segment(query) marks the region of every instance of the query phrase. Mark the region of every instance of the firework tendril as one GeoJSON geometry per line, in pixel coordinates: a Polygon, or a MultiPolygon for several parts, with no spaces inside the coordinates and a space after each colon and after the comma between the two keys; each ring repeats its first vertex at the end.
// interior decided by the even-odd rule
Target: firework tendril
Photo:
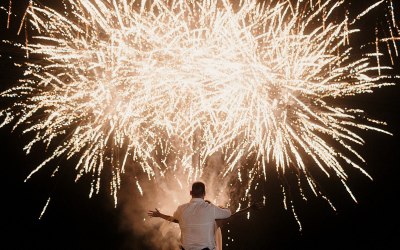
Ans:
{"type": "MultiPolygon", "coordinates": [[[[358,169],[368,177],[373,178],[361,167],[365,160],[355,149],[365,142],[358,132],[368,130],[391,134],[382,128],[386,123],[369,119],[360,122],[360,117],[365,115],[362,109],[347,108],[340,104],[340,99],[365,93],[372,93],[373,89],[393,85],[384,73],[390,71],[391,67],[376,63],[380,53],[356,54],[350,45],[351,35],[359,31],[356,26],[358,20],[365,12],[353,19],[343,13],[343,1],[281,1],[261,2],[246,0],[234,3],[228,0],[187,1],[181,0],[136,1],[118,0],[66,0],[64,13],[32,2],[26,12],[25,20],[35,33],[24,47],[31,58],[35,57],[41,60],[27,60],[21,83],[1,93],[1,97],[15,100],[11,106],[1,110],[2,126],[12,123],[15,128],[20,127],[33,138],[24,148],[27,154],[35,144],[44,144],[51,153],[26,179],[56,159],[75,159],[76,179],[89,174],[93,180],[90,196],[100,190],[101,174],[106,168],[111,171],[111,192],[117,203],[117,192],[120,188],[122,175],[131,167],[134,173],[145,173],[149,179],[161,181],[166,174],[181,171],[188,181],[202,178],[208,158],[217,153],[223,156],[222,177],[240,176],[240,170],[244,162],[251,159],[254,163],[248,171],[248,189],[257,180],[266,176],[266,168],[273,167],[282,175],[289,169],[294,169],[316,196],[323,196],[309,170],[316,167],[327,176],[337,176],[351,196],[356,200],[346,183],[348,176],[343,165],[358,169]]],[[[382,0],[370,8],[375,8],[382,0]]]]}

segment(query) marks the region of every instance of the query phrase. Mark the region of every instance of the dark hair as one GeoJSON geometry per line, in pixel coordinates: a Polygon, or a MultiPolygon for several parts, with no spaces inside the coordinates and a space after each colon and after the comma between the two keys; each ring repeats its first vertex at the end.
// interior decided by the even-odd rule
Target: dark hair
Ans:
{"type": "Polygon", "coordinates": [[[201,182],[195,182],[192,184],[192,188],[191,193],[193,197],[200,197],[204,195],[205,195],[205,184],[201,182]]]}

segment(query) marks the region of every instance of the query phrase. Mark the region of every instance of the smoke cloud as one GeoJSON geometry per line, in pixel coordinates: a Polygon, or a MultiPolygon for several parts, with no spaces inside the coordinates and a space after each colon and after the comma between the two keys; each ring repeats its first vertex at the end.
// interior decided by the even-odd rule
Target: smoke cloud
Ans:
{"type": "Polygon", "coordinates": [[[156,180],[152,179],[140,178],[130,179],[130,184],[129,188],[121,190],[119,195],[120,199],[119,206],[122,207],[121,227],[144,239],[145,243],[152,249],[165,250],[178,249],[180,237],[180,229],[177,223],[170,222],[160,218],[154,218],[148,217],[147,212],[156,208],[165,214],[172,215],[179,205],[190,201],[191,197],[190,195],[191,185],[194,181],[201,181],[205,183],[206,187],[206,199],[217,205],[232,207],[231,202],[231,197],[232,191],[229,179],[231,175],[224,177],[222,170],[224,167],[224,163],[220,154],[215,154],[209,158],[200,178],[194,180],[190,179],[188,174],[181,170],[171,171],[166,172],[163,177],[156,180]]]}

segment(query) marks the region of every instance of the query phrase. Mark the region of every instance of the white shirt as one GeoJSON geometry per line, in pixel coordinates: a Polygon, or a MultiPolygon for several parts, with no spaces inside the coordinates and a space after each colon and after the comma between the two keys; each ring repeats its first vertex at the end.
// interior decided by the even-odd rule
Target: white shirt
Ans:
{"type": "Polygon", "coordinates": [[[215,219],[221,219],[228,218],[231,214],[231,210],[220,208],[212,204],[207,203],[201,198],[192,198],[190,202],[179,206],[172,216],[178,220],[181,231],[181,241],[182,247],[186,250],[197,250],[205,248],[214,249],[215,247],[215,219]]]}

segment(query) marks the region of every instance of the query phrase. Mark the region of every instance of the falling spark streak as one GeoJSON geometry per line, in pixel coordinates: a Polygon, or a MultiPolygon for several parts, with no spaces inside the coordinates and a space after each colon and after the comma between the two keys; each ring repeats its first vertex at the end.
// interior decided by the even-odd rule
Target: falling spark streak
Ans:
{"type": "MultiPolygon", "coordinates": [[[[121,185],[121,177],[128,167],[137,166],[133,171],[135,178],[143,173],[151,180],[162,180],[167,172],[184,173],[187,178],[177,180],[179,184],[201,178],[209,157],[216,153],[223,153],[225,162],[220,173],[229,178],[237,177],[242,184],[243,172],[234,172],[245,160],[255,158],[255,164],[248,172],[246,198],[260,174],[266,176],[266,169],[272,165],[283,174],[290,168],[298,170],[299,187],[303,176],[315,195],[324,198],[333,206],[327,197],[321,193],[309,170],[315,164],[325,175],[338,177],[351,197],[356,200],[347,184],[347,175],[343,166],[347,165],[358,169],[371,179],[356,161],[364,161],[353,146],[365,143],[356,131],[371,130],[391,134],[381,128],[361,123],[359,118],[363,111],[344,108],[331,100],[372,92],[374,88],[392,85],[381,81],[390,77],[382,74],[383,70],[392,68],[380,64],[378,45],[382,40],[376,39],[378,66],[373,65],[372,55],[354,56],[349,43],[352,34],[359,31],[355,25],[357,21],[384,1],[379,1],[350,21],[348,16],[332,21],[340,12],[344,1],[297,1],[296,7],[289,1],[282,0],[272,3],[243,0],[236,7],[228,0],[191,1],[177,0],[140,1],[114,0],[66,0],[66,15],[31,1],[23,18],[34,33],[25,47],[30,56],[42,59],[28,62],[25,77],[21,84],[1,93],[1,97],[15,99],[14,106],[0,110],[1,126],[15,122],[13,129],[24,127],[24,133],[33,135],[33,139],[24,149],[28,154],[34,145],[42,143],[53,153],[26,178],[30,177],[54,159],[77,158],[77,180],[86,173],[94,178],[89,196],[100,190],[101,173],[106,170],[112,174],[110,189],[117,205],[117,192],[121,185]],[[192,165],[196,156],[200,162],[192,165]]],[[[284,204],[287,210],[286,192],[283,186],[284,204]]],[[[144,191],[136,179],[136,185],[142,195],[144,191]]]]}
{"type": "Polygon", "coordinates": [[[52,198],[49,197],[45,205],[42,210],[41,215],[40,213],[39,220],[40,220],[44,214],[50,202],[50,199],[52,198]]]}
{"type": "Polygon", "coordinates": [[[400,40],[400,30],[398,25],[396,21],[395,11],[394,10],[393,1],[389,1],[388,8],[389,8],[389,12],[390,20],[387,20],[387,26],[389,30],[390,36],[391,37],[385,37],[380,39],[379,41],[381,42],[385,42],[387,46],[387,48],[392,65],[394,65],[394,59],[392,55],[392,50],[390,47],[389,41],[390,41],[393,48],[396,56],[399,56],[398,50],[396,42],[400,40]]]}
{"type": "Polygon", "coordinates": [[[10,25],[10,18],[12,13],[11,10],[12,4],[12,0],[10,0],[9,3],[8,12],[7,25],[7,29],[9,29],[10,25]]]}
{"type": "Polygon", "coordinates": [[[375,8],[383,2],[386,0],[381,0],[370,6],[356,17],[351,24],[353,24],[358,20],[364,16],[368,13],[373,9],[375,8]]]}

